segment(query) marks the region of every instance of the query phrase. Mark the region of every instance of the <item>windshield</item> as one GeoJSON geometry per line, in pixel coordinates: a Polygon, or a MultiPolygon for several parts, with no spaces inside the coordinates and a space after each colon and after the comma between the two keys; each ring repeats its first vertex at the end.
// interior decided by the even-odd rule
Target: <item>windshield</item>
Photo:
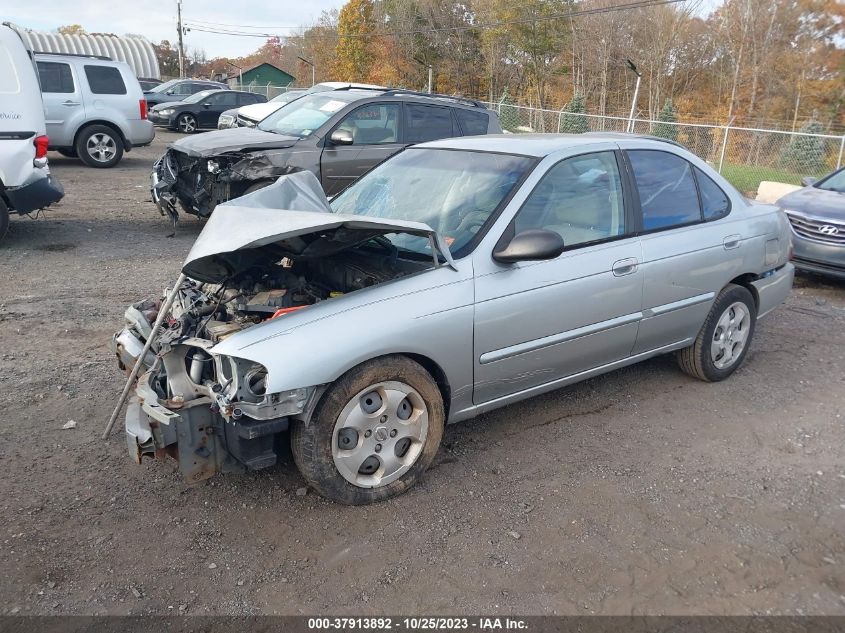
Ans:
{"type": "Polygon", "coordinates": [[[833,174],[822,182],[816,185],[818,189],[833,191],[841,193],[845,193],[845,168],[833,174]]]}
{"type": "Polygon", "coordinates": [[[209,96],[219,91],[219,89],[213,89],[211,90],[206,90],[198,92],[188,97],[183,100],[184,103],[198,103],[200,102],[209,96]]]}
{"type": "Polygon", "coordinates": [[[346,106],[348,102],[334,98],[331,93],[307,95],[295,100],[264,119],[258,126],[260,130],[303,138],[310,135],[327,121],[337,112],[346,106]]]}
{"type": "Polygon", "coordinates": [[[305,93],[303,91],[294,90],[288,92],[282,93],[269,101],[269,102],[286,104],[296,99],[305,93]]]}
{"type": "MultiPolygon", "coordinates": [[[[425,223],[443,236],[454,257],[463,256],[471,241],[534,163],[532,159],[520,156],[479,152],[419,148],[406,150],[372,170],[331,201],[333,212],[373,217],[406,220],[425,223]]],[[[396,249],[431,255],[429,239],[405,234],[386,236],[396,249]]]]}
{"type": "Polygon", "coordinates": [[[166,82],[158,85],[148,90],[148,92],[157,93],[164,92],[176,84],[180,80],[170,80],[166,82]]]}

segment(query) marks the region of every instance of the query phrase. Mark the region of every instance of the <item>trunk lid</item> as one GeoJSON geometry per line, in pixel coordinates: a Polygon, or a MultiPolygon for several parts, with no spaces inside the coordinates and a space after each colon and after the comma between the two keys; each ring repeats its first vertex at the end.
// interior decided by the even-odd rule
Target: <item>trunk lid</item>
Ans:
{"type": "Polygon", "coordinates": [[[209,283],[222,283],[230,277],[251,267],[278,261],[284,257],[312,258],[330,255],[361,244],[381,235],[404,233],[428,238],[431,244],[433,261],[438,254],[454,269],[455,264],[445,240],[427,224],[410,221],[333,213],[319,182],[310,171],[302,171],[281,177],[272,185],[237,199],[218,205],[191,249],[181,270],[190,278],[209,283]]]}

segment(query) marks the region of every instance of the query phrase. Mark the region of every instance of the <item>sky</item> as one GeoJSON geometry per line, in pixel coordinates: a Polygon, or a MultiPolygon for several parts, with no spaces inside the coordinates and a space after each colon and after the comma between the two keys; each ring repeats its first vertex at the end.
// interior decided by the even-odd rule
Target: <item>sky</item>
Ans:
{"type": "MultiPolygon", "coordinates": [[[[52,31],[62,25],[79,24],[89,32],[107,32],[122,35],[129,33],[142,35],[155,42],[165,39],[176,42],[176,0],[45,0],[2,0],[2,20],[14,22],[19,26],[37,30],[52,31]]],[[[342,7],[344,0],[249,0],[182,0],[182,19],[225,24],[261,25],[260,31],[277,33],[281,35],[290,34],[294,29],[278,27],[308,25],[316,21],[322,10],[342,7]]],[[[213,34],[192,30],[185,35],[186,50],[203,49],[209,59],[220,56],[235,57],[251,53],[263,43],[264,38],[213,34]]],[[[237,28],[242,31],[254,31],[257,29],[237,28]]]]}

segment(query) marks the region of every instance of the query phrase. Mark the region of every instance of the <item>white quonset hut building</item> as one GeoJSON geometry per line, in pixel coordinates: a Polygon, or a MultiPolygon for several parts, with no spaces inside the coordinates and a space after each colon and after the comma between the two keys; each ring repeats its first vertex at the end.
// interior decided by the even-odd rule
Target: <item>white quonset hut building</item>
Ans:
{"type": "Polygon", "coordinates": [[[152,44],[145,38],[132,36],[124,37],[97,34],[67,35],[50,32],[22,30],[21,33],[32,51],[38,52],[95,55],[107,57],[117,61],[124,61],[131,67],[138,78],[160,79],[160,70],[152,44]]]}

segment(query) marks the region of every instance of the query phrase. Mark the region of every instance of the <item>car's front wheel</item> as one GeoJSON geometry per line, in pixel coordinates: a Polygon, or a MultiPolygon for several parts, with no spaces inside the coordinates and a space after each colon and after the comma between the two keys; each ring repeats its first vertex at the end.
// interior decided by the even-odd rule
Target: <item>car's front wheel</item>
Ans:
{"type": "Polygon", "coordinates": [[[718,295],[693,345],[677,352],[677,359],[682,370],[693,377],[712,382],[723,380],[733,373],[742,363],[748,351],[754,333],[757,314],[755,301],[749,290],[739,285],[729,284],[718,295]]]}
{"type": "Polygon", "coordinates": [[[181,115],[177,118],[176,125],[177,129],[181,132],[187,134],[195,132],[198,127],[197,119],[194,115],[187,113],[181,115]]]}
{"type": "Polygon", "coordinates": [[[402,493],[414,485],[432,462],[441,441],[445,417],[443,399],[435,382],[421,365],[404,356],[386,356],[363,364],[349,371],[326,390],[308,424],[298,423],[292,427],[291,443],[294,459],[305,480],[322,495],[340,503],[360,505],[384,500],[402,493]]]}
{"type": "Polygon", "coordinates": [[[124,152],[124,144],[119,134],[113,128],[103,125],[92,125],[83,129],[78,135],[75,146],[75,152],[86,165],[99,168],[107,168],[112,167],[120,161],[124,152]]]}

